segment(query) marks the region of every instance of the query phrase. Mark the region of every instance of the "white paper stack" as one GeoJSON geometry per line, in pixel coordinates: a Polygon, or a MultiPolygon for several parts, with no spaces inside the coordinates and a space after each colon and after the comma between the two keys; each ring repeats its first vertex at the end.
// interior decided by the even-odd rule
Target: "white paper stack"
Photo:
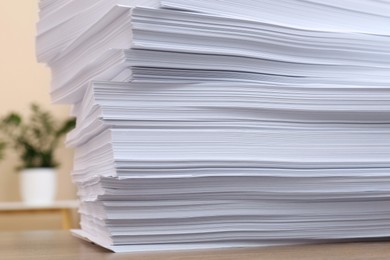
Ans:
{"type": "Polygon", "coordinates": [[[390,224],[390,28],[390,2],[369,0],[351,1],[287,0],[283,1],[251,0],[230,1],[204,0],[119,1],[41,0],[37,42],[37,57],[51,67],[53,77],[51,93],[54,102],[72,104],[78,126],[68,135],[67,144],[75,148],[73,179],[78,186],[82,229],[74,233],[117,252],[128,251],[275,245],[389,237],[390,224]]]}

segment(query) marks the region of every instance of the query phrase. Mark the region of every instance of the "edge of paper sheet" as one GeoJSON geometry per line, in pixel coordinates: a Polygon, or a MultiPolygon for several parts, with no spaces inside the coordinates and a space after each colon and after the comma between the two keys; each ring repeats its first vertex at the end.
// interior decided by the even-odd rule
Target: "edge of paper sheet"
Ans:
{"type": "Polygon", "coordinates": [[[285,245],[290,243],[281,243],[269,244],[259,243],[237,242],[231,243],[227,242],[215,243],[211,242],[205,243],[186,243],[176,244],[172,243],[162,244],[132,245],[110,245],[100,240],[84,231],[80,229],[73,229],[69,231],[71,231],[72,235],[88,242],[93,243],[109,250],[116,253],[133,252],[140,252],[163,251],[195,250],[216,249],[237,248],[264,247],[285,245]]]}

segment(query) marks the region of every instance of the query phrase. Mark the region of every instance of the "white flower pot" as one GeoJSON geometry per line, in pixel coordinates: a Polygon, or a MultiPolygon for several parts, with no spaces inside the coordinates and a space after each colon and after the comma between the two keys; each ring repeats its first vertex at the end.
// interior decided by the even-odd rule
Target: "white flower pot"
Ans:
{"type": "Polygon", "coordinates": [[[56,170],[53,168],[32,168],[30,169],[25,169],[20,172],[20,188],[22,200],[25,203],[31,205],[42,205],[51,204],[55,199],[56,194],[57,190],[57,179],[56,170]]]}

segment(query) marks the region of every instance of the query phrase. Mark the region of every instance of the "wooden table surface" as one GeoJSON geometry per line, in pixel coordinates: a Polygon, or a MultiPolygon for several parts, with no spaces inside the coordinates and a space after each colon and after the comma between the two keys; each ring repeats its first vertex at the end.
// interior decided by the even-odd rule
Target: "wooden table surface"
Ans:
{"type": "Polygon", "coordinates": [[[263,248],[239,249],[207,250],[190,251],[135,253],[112,253],[104,249],[97,246],[81,240],[72,236],[69,231],[29,231],[27,232],[0,232],[0,259],[8,260],[25,259],[38,259],[51,260],[60,259],[67,260],[80,259],[97,260],[106,259],[111,260],[120,259],[165,260],[169,259],[176,260],[188,259],[215,260],[219,259],[238,260],[250,260],[254,259],[269,260],[381,260],[390,260],[390,241],[384,242],[348,243],[316,245],[290,246],[263,248]]]}

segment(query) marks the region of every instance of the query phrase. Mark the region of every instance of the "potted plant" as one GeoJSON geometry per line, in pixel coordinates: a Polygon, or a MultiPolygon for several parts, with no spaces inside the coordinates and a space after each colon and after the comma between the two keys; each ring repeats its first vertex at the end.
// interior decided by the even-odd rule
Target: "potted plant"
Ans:
{"type": "Polygon", "coordinates": [[[44,110],[37,104],[31,104],[31,114],[28,120],[24,120],[22,116],[18,113],[13,112],[3,117],[0,121],[0,131],[8,144],[15,149],[20,156],[20,160],[22,164],[18,167],[20,170],[20,186],[22,199],[25,203],[32,204],[49,204],[55,199],[56,191],[56,169],[59,165],[54,157],[54,153],[62,137],[75,126],[75,119],[68,119],[63,122],[59,122],[55,120],[50,112],[44,110]]]}

